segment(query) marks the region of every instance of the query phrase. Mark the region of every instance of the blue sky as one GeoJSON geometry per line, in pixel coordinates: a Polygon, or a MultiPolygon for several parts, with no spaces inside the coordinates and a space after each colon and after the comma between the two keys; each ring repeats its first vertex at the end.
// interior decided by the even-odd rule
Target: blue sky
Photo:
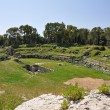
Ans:
{"type": "Polygon", "coordinates": [[[49,22],[64,22],[67,26],[67,24],[71,24],[78,27],[78,28],[82,28],[83,27],[91,29],[94,27],[101,26],[102,28],[109,27],[110,27],[110,0],[0,0],[0,34],[4,34],[7,29],[11,27],[18,27],[21,25],[29,24],[38,29],[38,33],[42,35],[43,30],[45,29],[45,25],[49,22]]]}

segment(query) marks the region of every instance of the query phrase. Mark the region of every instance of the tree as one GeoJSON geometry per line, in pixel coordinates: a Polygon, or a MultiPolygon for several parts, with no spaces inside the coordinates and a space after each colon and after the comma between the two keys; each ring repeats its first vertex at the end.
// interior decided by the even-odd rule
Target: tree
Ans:
{"type": "Polygon", "coordinates": [[[110,45],[110,27],[108,27],[104,29],[105,38],[107,43],[106,43],[109,47],[110,45]]]}
{"type": "Polygon", "coordinates": [[[63,23],[47,23],[45,27],[44,33],[44,37],[47,39],[48,43],[55,43],[59,44],[62,43],[62,39],[64,32],[65,28],[65,24],[63,23]],[[60,41],[61,41],[61,42],[60,43],[60,41]]]}
{"type": "Polygon", "coordinates": [[[21,44],[21,38],[18,27],[11,27],[13,28],[9,28],[6,32],[5,36],[8,38],[9,42],[10,45],[15,46],[19,46],[17,45],[21,44]]]}
{"type": "Polygon", "coordinates": [[[9,38],[7,36],[9,35],[5,34],[3,36],[3,45],[5,46],[9,46],[10,45],[9,42],[9,38]]]}
{"type": "Polygon", "coordinates": [[[69,44],[70,46],[74,44],[75,42],[76,44],[77,34],[77,27],[71,25],[67,25],[68,36],[69,44]]]}
{"type": "Polygon", "coordinates": [[[23,44],[34,44],[32,43],[36,44],[37,42],[37,37],[40,35],[37,33],[37,29],[32,27],[33,26],[25,25],[21,25],[19,28],[21,36],[23,40],[23,44]]]}
{"type": "Polygon", "coordinates": [[[91,33],[92,41],[93,39],[93,44],[97,45],[101,45],[100,44],[101,35],[105,32],[100,28],[102,27],[96,27],[92,29],[90,35],[91,33]]]}
{"type": "Polygon", "coordinates": [[[3,46],[4,42],[4,39],[2,35],[0,35],[0,46],[3,46]]]}
{"type": "Polygon", "coordinates": [[[79,45],[83,45],[87,44],[88,38],[89,30],[85,28],[80,28],[82,29],[78,29],[77,36],[77,42],[79,45]]]}
{"type": "Polygon", "coordinates": [[[54,23],[48,23],[45,25],[45,29],[43,35],[44,33],[44,37],[40,36],[37,31],[37,29],[29,25],[22,25],[18,28],[19,27],[13,27],[9,28],[3,36],[0,36],[0,46],[4,45],[5,46],[18,46],[22,44],[27,44],[27,46],[35,46],[36,44],[53,43],[57,44],[59,46],[65,46],[80,45],[84,45],[88,44],[93,45],[102,45],[102,46],[106,45],[110,46],[110,27],[103,29],[100,27],[94,27],[91,31],[85,28],[77,29],[78,28],[72,25],[68,25],[66,26],[63,22],[61,23],[56,22],[54,23]]]}

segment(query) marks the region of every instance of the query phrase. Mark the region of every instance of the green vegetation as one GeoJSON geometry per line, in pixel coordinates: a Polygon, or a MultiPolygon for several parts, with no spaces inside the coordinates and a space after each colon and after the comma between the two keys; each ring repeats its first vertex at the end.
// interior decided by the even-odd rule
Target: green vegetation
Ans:
{"type": "MultiPolygon", "coordinates": [[[[60,94],[62,93],[62,89],[60,88],[65,88],[64,82],[65,82],[70,79],[81,77],[79,78],[87,77],[98,78],[106,80],[110,80],[110,76],[109,74],[105,74],[99,71],[88,68],[81,66],[65,62],[57,61],[45,59],[27,58],[19,58],[18,56],[17,60],[19,59],[22,63],[16,62],[15,54],[28,55],[32,55],[49,56],[59,58],[70,58],[73,56],[75,56],[77,60],[79,57],[83,55],[87,52],[89,52],[89,56],[87,56],[85,60],[93,61],[98,62],[108,68],[110,67],[109,62],[110,64],[110,57],[102,57],[105,55],[109,55],[110,53],[109,48],[105,46],[99,46],[91,45],[93,46],[88,45],[84,46],[64,47],[59,47],[55,44],[46,44],[40,45],[41,44],[38,45],[33,47],[29,47],[26,45],[19,45],[19,48],[5,47],[0,49],[0,53],[1,57],[7,55],[11,58],[11,60],[1,61],[0,64],[0,91],[5,91],[5,94],[0,94],[0,109],[8,110],[7,108],[8,106],[9,110],[13,110],[13,108],[24,101],[21,97],[26,97],[28,100],[39,95],[46,93],[60,94]],[[41,66],[54,70],[54,71],[48,73],[40,74],[35,75],[28,71],[23,68],[26,64],[32,65],[36,63],[41,63],[41,66]],[[13,101],[17,101],[14,104],[13,101]]],[[[80,90],[76,84],[75,88],[77,89],[71,93],[77,94],[77,97],[71,97],[75,100],[82,98],[83,94],[79,91],[83,91],[81,88],[80,90]]],[[[64,108],[65,106],[66,105],[64,101],[64,108]]]]}
{"type": "Polygon", "coordinates": [[[61,110],[67,110],[70,104],[67,100],[64,100],[62,104],[61,105],[61,110]]]}
{"type": "MultiPolygon", "coordinates": [[[[0,94],[0,109],[7,110],[11,110],[20,103],[22,102],[21,97],[25,96],[28,99],[32,98],[41,94],[48,93],[61,94],[61,88],[65,88],[64,82],[69,79],[79,77],[83,77],[102,78],[106,80],[110,80],[110,74],[105,74],[99,71],[88,68],[82,66],[76,65],[70,63],[50,60],[43,59],[45,58],[58,60],[57,59],[65,61],[73,61],[73,56],[78,62],[83,56],[83,60],[91,62],[95,64],[98,64],[109,70],[110,66],[110,29],[109,27],[103,29],[100,27],[94,27],[91,31],[85,28],[78,29],[76,26],[68,25],[67,26],[63,23],[48,23],[45,25],[44,36],[42,37],[38,34],[37,29],[29,25],[22,25],[19,27],[13,27],[9,28],[3,36],[0,36],[0,91],[4,90],[6,94],[0,94]],[[49,73],[39,74],[35,75],[28,71],[22,68],[26,64],[30,64],[32,65],[36,63],[41,63],[44,67],[55,70],[49,73]],[[20,59],[23,63],[15,62],[24,55],[27,55],[29,57],[24,59],[20,59]],[[30,55],[37,56],[42,59],[31,58],[30,55]],[[15,57],[19,58],[16,61],[15,57]],[[12,60],[5,60],[10,58],[12,60]],[[15,100],[16,103],[12,104],[15,100]]],[[[68,91],[65,92],[65,95],[72,100],[76,100],[82,98],[84,94],[84,90],[78,87],[77,83],[75,86],[69,86],[68,91]]],[[[103,84],[99,89],[102,93],[108,94],[108,89],[110,88],[103,84]]],[[[64,109],[69,105],[64,101],[62,105],[64,109]]]]}
{"type": "MultiPolygon", "coordinates": [[[[8,98],[7,99],[7,94],[10,97],[9,93],[13,95],[11,97],[16,97],[14,98],[13,98],[16,102],[16,104],[12,106],[18,105],[18,104],[23,101],[15,96],[21,97],[25,96],[28,100],[39,95],[46,93],[60,94],[62,93],[62,89],[60,89],[65,87],[64,82],[65,82],[69,79],[79,77],[87,77],[98,78],[102,78],[106,80],[110,80],[110,75],[102,73],[102,72],[88,68],[82,66],[76,65],[72,65],[74,64],[64,62],[49,60],[41,59],[28,58],[24,59],[19,59],[24,62],[24,64],[18,63],[14,61],[14,59],[0,62],[0,91],[3,90],[7,93],[6,94],[6,95],[0,95],[1,98],[4,97],[4,101],[2,101],[2,103],[6,108],[8,105],[9,109],[10,110],[11,110],[11,106],[10,105],[12,104],[12,98],[8,98]],[[32,64],[39,63],[39,62],[43,64],[41,65],[50,69],[53,69],[54,71],[47,73],[42,74],[34,75],[26,70],[22,68],[25,64],[32,64]],[[60,64],[62,65],[59,65],[60,64]],[[6,102],[8,103],[5,103],[6,102]]],[[[3,106],[0,105],[2,108],[3,106]]]]}
{"type": "Polygon", "coordinates": [[[14,110],[19,103],[20,105],[23,101],[21,97],[14,95],[10,93],[6,93],[0,96],[0,110],[14,110]]]}
{"type": "Polygon", "coordinates": [[[12,27],[8,29],[7,29],[6,33],[2,36],[0,36],[0,46],[13,46],[14,48],[18,48],[20,44],[21,45],[26,45],[28,47],[34,47],[39,44],[49,44],[53,43],[57,45],[58,46],[68,47],[72,46],[87,45],[87,44],[92,45],[110,46],[110,37],[109,39],[110,33],[110,27],[105,28],[103,29],[100,27],[95,27],[91,30],[90,30],[86,28],[82,28],[78,29],[76,26],[70,25],[66,25],[62,22],[63,23],[54,22],[56,23],[47,23],[45,26],[45,30],[43,32],[44,34],[42,38],[39,34],[38,35],[37,29],[29,25],[22,25],[19,27],[12,27]]]}
{"type": "MultiPolygon", "coordinates": [[[[52,45],[48,44],[45,44],[37,47],[30,47],[32,48],[26,47],[21,48],[22,44],[19,49],[18,47],[15,51],[15,52],[19,52],[21,54],[35,54],[33,55],[37,54],[48,55],[59,56],[63,55],[61,56],[74,56],[78,57],[82,55],[87,51],[91,50],[90,53],[90,55],[88,56],[92,57],[97,58],[97,56],[94,56],[95,52],[99,51],[102,53],[99,55],[98,56],[102,58],[105,54],[110,54],[109,48],[105,47],[107,49],[103,51],[97,50],[94,48],[98,46],[89,46],[91,45],[84,46],[70,47],[69,48],[63,47],[59,47],[55,45],[51,44],[52,45]]],[[[101,48],[100,45],[99,47],[101,48]]]]}
{"type": "Polygon", "coordinates": [[[88,57],[87,55],[86,60],[90,60],[88,61],[93,62],[95,61],[96,64],[96,62],[99,63],[106,68],[110,69],[108,68],[110,68],[109,62],[110,64],[110,49],[108,47],[104,46],[105,47],[101,46],[97,46],[93,45],[92,46],[88,45],[84,46],[71,47],[65,48],[67,47],[59,47],[53,44],[49,45],[51,44],[45,44],[40,46],[34,47],[33,48],[25,47],[21,48],[21,45],[20,48],[15,49],[15,52],[17,52],[21,54],[22,55],[32,55],[47,56],[50,58],[51,57],[57,58],[61,58],[65,59],[63,58],[69,59],[73,56],[77,57],[76,58],[76,59],[80,59],[78,58],[82,56],[86,53],[88,53],[88,57]],[[107,57],[105,56],[108,55],[107,57]]]}
{"type": "Polygon", "coordinates": [[[71,101],[71,100],[74,101],[81,99],[83,99],[85,94],[85,90],[82,88],[78,87],[78,86],[77,82],[74,86],[70,84],[67,88],[65,91],[64,89],[64,93],[63,93],[66,98],[71,101]]]}
{"type": "Polygon", "coordinates": [[[102,94],[109,95],[110,93],[110,86],[105,85],[107,84],[103,84],[98,88],[99,92],[100,93],[104,93],[102,94]]]}

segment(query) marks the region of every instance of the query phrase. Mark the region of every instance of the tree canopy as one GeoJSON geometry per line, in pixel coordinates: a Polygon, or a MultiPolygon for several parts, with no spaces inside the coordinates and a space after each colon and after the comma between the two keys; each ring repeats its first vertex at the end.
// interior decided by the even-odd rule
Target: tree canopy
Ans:
{"type": "Polygon", "coordinates": [[[6,33],[4,35],[0,36],[0,46],[10,46],[10,45],[14,46],[18,46],[23,44],[32,45],[48,43],[53,43],[59,46],[66,46],[83,45],[87,45],[85,44],[94,45],[105,45],[110,46],[110,27],[107,27],[103,29],[100,27],[95,27],[91,30],[90,30],[86,28],[82,28],[78,29],[76,26],[70,25],[66,25],[62,22],[63,23],[54,22],[56,23],[48,23],[45,25],[45,29],[43,33],[44,37],[41,37],[39,33],[38,35],[37,29],[29,25],[22,25],[19,27],[12,27],[6,30],[6,33]]]}

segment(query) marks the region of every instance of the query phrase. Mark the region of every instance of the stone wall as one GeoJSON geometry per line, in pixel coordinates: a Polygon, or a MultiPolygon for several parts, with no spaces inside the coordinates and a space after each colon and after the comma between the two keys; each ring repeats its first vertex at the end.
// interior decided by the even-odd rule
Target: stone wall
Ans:
{"type": "Polygon", "coordinates": [[[97,64],[87,61],[82,60],[82,61],[77,62],[77,64],[88,67],[89,68],[95,69],[101,71],[105,73],[110,74],[110,70],[108,70],[108,69],[104,67],[99,64],[97,64]]]}
{"type": "Polygon", "coordinates": [[[83,61],[83,56],[82,56],[78,58],[74,57],[76,56],[70,57],[58,57],[57,55],[57,57],[50,55],[45,55],[47,56],[43,55],[45,56],[35,55],[21,55],[20,58],[32,58],[45,59],[56,60],[61,61],[65,61],[70,63],[77,64],[88,67],[89,68],[90,68],[102,71],[102,72],[110,74],[110,70],[109,70],[106,68],[98,64],[92,63],[93,62],[88,62],[84,60],[83,61]]]}
{"type": "Polygon", "coordinates": [[[71,57],[63,57],[59,56],[45,55],[33,55],[29,54],[27,55],[21,55],[17,57],[20,58],[32,58],[45,59],[56,60],[70,62],[71,64],[72,60],[71,57]]]}
{"type": "Polygon", "coordinates": [[[0,61],[8,60],[11,59],[7,56],[2,56],[4,57],[0,57],[0,61]]]}

